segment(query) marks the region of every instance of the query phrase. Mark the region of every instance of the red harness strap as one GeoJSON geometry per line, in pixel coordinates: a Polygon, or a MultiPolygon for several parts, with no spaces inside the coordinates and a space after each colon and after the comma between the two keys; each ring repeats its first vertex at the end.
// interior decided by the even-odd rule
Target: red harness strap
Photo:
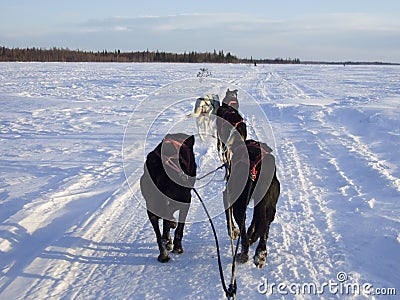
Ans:
{"type": "Polygon", "coordinates": [[[223,99],[223,103],[234,108],[232,105],[233,104],[237,106],[237,107],[239,106],[238,99],[234,96],[227,96],[223,99]]]}
{"type": "Polygon", "coordinates": [[[231,123],[234,127],[235,128],[237,128],[239,124],[244,123],[243,119],[237,122],[231,123]]]}
{"type": "MultiPolygon", "coordinates": [[[[230,123],[233,127],[230,132],[230,136],[228,138],[228,142],[233,133],[234,129],[237,129],[238,125],[242,123],[244,123],[242,116],[238,122],[231,122],[225,118],[227,114],[231,114],[235,112],[231,111],[227,110],[229,111],[224,111],[221,117],[226,121],[230,123]]],[[[223,126],[221,129],[222,129],[225,127],[223,126]]]]}
{"type": "Polygon", "coordinates": [[[162,144],[170,144],[176,149],[175,153],[169,156],[167,156],[164,154],[159,153],[159,151],[155,151],[155,154],[160,157],[163,162],[178,173],[180,174],[184,173],[184,172],[179,165],[180,158],[182,162],[185,166],[188,173],[190,169],[190,162],[188,161],[190,159],[189,150],[189,149],[185,143],[176,140],[170,139],[164,139],[162,144]],[[187,153],[188,160],[184,159],[179,155],[179,151],[182,146],[186,151],[187,153]],[[174,160],[178,161],[178,164],[174,162],[174,160]]]}
{"type": "Polygon", "coordinates": [[[233,99],[235,100],[231,100],[227,103],[229,106],[233,106],[230,104],[238,104],[238,103],[237,99],[233,99]]]}
{"type": "MultiPolygon", "coordinates": [[[[232,108],[229,109],[224,111],[221,117],[225,120],[229,122],[225,117],[226,115],[231,114],[235,114],[238,112],[236,111],[232,108]]],[[[241,119],[243,119],[242,117],[241,119]]]]}
{"type": "Polygon", "coordinates": [[[253,141],[247,144],[246,145],[248,151],[250,147],[257,148],[260,150],[260,151],[255,160],[247,159],[247,157],[243,156],[239,159],[235,161],[235,164],[242,162],[249,166],[250,170],[250,172],[249,176],[252,181],[256,181],[258,174],[257,167],[261,162],[265,156],[269,154],[269,152],[264,149],[258,142],[253,141]]]}
{"type": "Polygon", "coordinates": [[[269,154],[269,152],[264,149],[258,142],[254,142],[254,141],[246,145],[248,147],[246,148],[252,147],[256,147],[260,150],[260,154],[257,157],[255,161],[250,161],[250,178],[254,181],[256,180],[258,172],[256,169],[258,165],[263,159],[265,156],[269,154]]]}

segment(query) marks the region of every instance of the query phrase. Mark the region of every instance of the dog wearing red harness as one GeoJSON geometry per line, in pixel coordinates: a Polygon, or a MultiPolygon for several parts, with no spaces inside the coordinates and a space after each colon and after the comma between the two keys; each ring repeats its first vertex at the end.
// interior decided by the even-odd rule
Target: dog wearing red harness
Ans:
{"type": "Polygon", "coordinates": [[[196,174],[196,164],[193,149],[195,139],[193,135],[188,135],[181,133],[175,134],[167,134],[161,143],[152,151],[147,156],[144,167],[144,173],[140,180],[141,191],[146,203],[147,214],[155,232],[160,253],[157,260],[161,262],[166,262],[170,260],[167,250],[172,251],[179,254],[183,252],[182,241],[185,222],[191,201],[191,189],[194,187],[196,174]],[[163,233],[161,234],[159,223],[159,219],[163,219],[163,233]],[[173,242],[170,233],[170,229],[176,227],[173,242]],[[173,214],[179,210],[178,226],[173,214]]]}
{"type": "MultiPolygon", "coordinates": [[[[237,90],[231,91],[228,89],[220,107],[218,109],[216,114],[217,116],[216,124],[217,130],[217,146],[219,157],[222,163],[227,163],[227,157],[228,141],[231,140],[232,136],[237,133],[238,133],[244,141],[247,137],[247,130],[246,125],[242,117],[238,111],[239,107],[239,103],[237,97],[237,90]]],[[[227,172],[225,177],[229,176],[227,172]]]]}
{"type": "Polygon", "coordinates": [[[222,103],[234,108],[237,112],[239,109],[239,105],[238,98],[237,93],[238,95],[238,90],[236,89],[232,91],[228,88],[226,92],[226,94],[222,102],[222,103]]]}
{"type": "MultiPolygon", "coordinates": [[[[275,158],[271,155],[272,149],[264,143],[252,140],[240,141],[236,139],[229,148],[228,163],[231,171],[229,176],[224,194],[224,202],[233,212],[233,216],[240,230],[241,244],[242,249],[237,258],[239,262],[244,263],[248,261],[249,257],[248,253],[250,245],[260,239],[254,255],[254,263],[258,268],[262,268],[266,263],[267,253],[266,244],[268,237],[270,225],[274,219],[276,211],[276,207],[280,192],[280,183],[276,174],[275,158]],[[254,208],[252,221],[247,231],[245,227],[246,212],[250,199],[254,199],[254,208]],[[243,181],[243,170],[247,170],[247,180],[243,181]]],[[[230,225],[228,220],[228,229],[230,225]]]]}
{"type": "MultiPolygon", "coordinates": [[[[228,166],[229,142],[234,140],[234,136],[244,141],[247,137],[247,127],[243,118],[238,111],[239,105],[237,94],[238,90],[231,91],[228,89],[220,107],[218,108],[217,113],[216,125],[217,129],[217,149],[220,160],[225,166],[225,180],[228,180],[230,169],[228,166]]],[[[232,221],[232,209],[226,209],[226,216],[228,223],[228,234],[232,239],[236,239],[239,234],[239,230],[237,229],[232,221]]],[[[228,207],[226,202],[224,207],[228,207]]]]}

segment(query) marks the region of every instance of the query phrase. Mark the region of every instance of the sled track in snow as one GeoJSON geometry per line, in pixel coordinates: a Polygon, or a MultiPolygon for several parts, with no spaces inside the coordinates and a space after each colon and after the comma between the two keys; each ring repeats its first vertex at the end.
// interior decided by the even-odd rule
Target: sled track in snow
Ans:
{"type": "MultiPolygon", "coordinates": [[[[322,196],[326,190],[320,185],[318,170],[314,170],[314,163],[301,153],[296,145],[289,138],[281,136],[281,133],[277,132],[277,148],[275,152],[277,164],[277,174],[281,184],[281,195],[278,202],[276,218],[271,227],[273,231],[269,240],[269,248],[273,255],[268,261],[271,266],[271,272],[278,282],[298,282],[303,279],[307,282],[317,282],[324,278],[331,279],[335,269],[331,256],[337,260],[340,256],[340,247],[332,247],[337,237],[335,232],[331,232],[332,226],[331,214],[322,196]],[[280,248],[279,253],[273,252],[280,248]]],[[[274,72],[256,74],[249,85],[254,87],[251,92],[261,105],[267,104],[267,116],[276,108],[267,102],[275,93],[268,88],[283,88],[289,95],[293,93],[308,98],[306,92],[281,77],[274,72]]],[[[312,91],[320,96],[324,94],[316,90],[312,91]]],[[[316,141],[305,139],[311,145],[316,141]]],[[[279,120],[272,120],[272,128],[275,122],[279,120]]]]}
{"type": "MultiPolygon", "coordinates": [[[[351,270],[348,250],[351,246],[351,238],[340,233],[345,225],[337,220],[337,214],[344,214],[348,218],[359,219],[358,212],[366,212],[373,207],[374,199],[382,198],[382,191],[377,191],[374,186],[388,187],[386,193],[392,195],[399,191],[399,180],[381,160],[357,134],[352,133],[353,128],[330,121],[328,117],[333,110],[342,108],[341,103],[336,103],[322,91],[305,83],[297,83],[295,78],[288,81],[272,71],[267,74],[259,73],[255,82],[248,85],[257,87],[251,93],[272,116],[272,126],[287,129],[277,135],[277,159],[279,166],[278,175],[282,175],[282,197],[278,203],[277,220],[284,216],[283,220],[292,220],[282,225],[283,244],[287,247],[290,242],[297,244],[287,256],[296,253],[294,266],[308,266],[303,272],[295,272],[294,278],[310,278],[312,282],[334,279],[335,274],[344,270],[351,270]],[[325,103],[325,109],[315,105],[315,98],[323,97],[316,103],[325,103]],[[292,186],[284,186],[289,181],[292,186]],[[290,118],[285,119],[286,112],[290,118]],[[347,209],[353,208],[356,214],[352,211],[347,209]],[[370,185],[364,183],[371,181],[370,185]]],[[[360,274],[353,272],[351,276],[354,283],[360,283],[360,274]]],[[[390,203],[387,207],[393,207],[390,203]]]]}

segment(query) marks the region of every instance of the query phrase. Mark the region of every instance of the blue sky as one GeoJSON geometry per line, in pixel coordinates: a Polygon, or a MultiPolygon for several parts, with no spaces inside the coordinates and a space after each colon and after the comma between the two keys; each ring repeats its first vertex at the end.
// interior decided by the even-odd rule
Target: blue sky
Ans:
{"type": "Polygon", "coordinates": [[[87,50],[119,49],[123,51],[142,50],[155,50],[176,52],[224,50],[240,57],[268,58],[283,57],[299,58],[303,60],[330,60],[381,61],[400,62],[400,0],[395,0],[343,0],[327,1],[319,0],[296,1],[292,0],[270,1],[216,1],[205,0],[199,1],[142,1],[116,0],[112,1],[76,0],[61,1],[53,0],[24,0],[8,1],[0,0],[0,45],[8,47],[58,47],[87,50]]]}

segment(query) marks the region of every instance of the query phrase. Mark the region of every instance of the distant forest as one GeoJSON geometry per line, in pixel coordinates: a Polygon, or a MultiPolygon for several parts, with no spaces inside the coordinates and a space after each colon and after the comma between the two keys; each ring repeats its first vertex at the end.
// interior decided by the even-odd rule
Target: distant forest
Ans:
{"type": "Polygon", "coordinates": [[[58,48],[54,47],[50,49],[40,48],[8,48],[0,45],[0,62],[142,62],[201,63],[239,63],[262,64],[321,64],[344,65],[400,65],[399,63],[371,62],[338,61],[334,62],[326,61],[302,61],[298,58],[283,58],[279,57],[270,59],[239,58],[229,52],[225,54],[223,50],[208,52],[198,52],[194,51],[181,53],[173,53],[162,51],[139,51],[123,52],[118,49],[113,51],[106,50],[98,51],[71,50],[67,48],[58,48]]]}
{"type": "Polygon", "coordinates": [[[0,47],[0,61],[4,61],[34,62],[165,62],[188,63],[269,63],[292,64],[300,64],[300,59],[283,58],[267,59],[239,58],[229,52],[225,54],[223,50],[210,52],[198,52],[192,51],[179,54],[160,51],[142,51],[122,52],[119,50],[110,51],[106,50],[94,52],[90,51],[74,50],[59,48],[44,49],[40,48],[12,48],[0,47]]]}

